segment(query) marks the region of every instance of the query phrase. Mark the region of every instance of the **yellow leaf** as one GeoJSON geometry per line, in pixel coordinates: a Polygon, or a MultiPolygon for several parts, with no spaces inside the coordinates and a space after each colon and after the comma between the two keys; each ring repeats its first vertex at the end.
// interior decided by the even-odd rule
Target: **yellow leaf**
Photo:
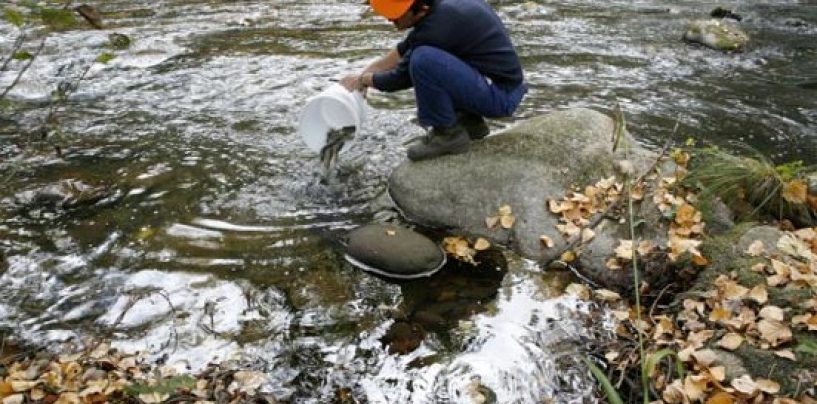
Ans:
{"type": "Polygon", "coordinates": [[[744,340],[742,336],[736,333],[727,333],[719,342],[718,340],[718,345],[723,348],[727,350],[732,351],[736,349],[741,345],[744,340]]]}
{"type": "Polygon", "coordinates": [[[721,307],[716,307],[710,312],[709,319],[711,321],[717,321],[726,320],[731,317],[731,312],[721,307]]]}
{"type": "Polygon", "coordinates": [[[486,239],[479,237],[474,244],[474,249],[478,251],[482,251],[488,249],[491,245],[492,244],[486,239]]]}
{"type": "Polygon", "coordinates": [[[792,203],[801,204],[806,202],[808,194],[808,186],[803,182],[799,180],[792,180],[784,185],[780,195],[787,201],[792,203]]]}
{"type": "Polygon", "coordinates": [[[554,244],[553,240],[549,237],[545,235],[541,235],[540,237],[540,241],[544,244],[546,248],[551,248],[555,245],[554,244]]]}
{"type": "Polygon", "coordinates": [[[498,214],[501,216],[507,216],[512,214],[512,210],[510,206],[508,205],[502,205],[498,210],[498,214]]]}
{"type": "Polygon", "coordinates": [[[572,262],[576,259],[576,255],[573,251],[567,250],[569,251],[566,251],[561,255],[560,260],[566,263],[568,263],[572,262]]]}
{"type": "Polygon", "coordinates": [[[509,229],[512,228],[515,222],[515,217],[511,215],[502,215],[500,218],[500,222],[501,226],[505,229],[509,229]]]}

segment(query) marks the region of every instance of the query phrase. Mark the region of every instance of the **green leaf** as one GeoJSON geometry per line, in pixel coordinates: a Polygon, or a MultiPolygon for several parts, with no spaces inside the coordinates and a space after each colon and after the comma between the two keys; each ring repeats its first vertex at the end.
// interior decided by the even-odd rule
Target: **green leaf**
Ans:
{"type": "Polygon", "coordinates": [[[125,387],[124,392],[132,396],[137,396],[141,394],[161,393],[170,394],[176,393],[180,389],[193,389],[196,385],[196,380],[187,375],[182,375],[162,380],[156,384],[151,386],[144,384],[137,384],[125,387]]]}
{"type": "Polygon", "coordinates": [[[817,342],[810,340],[805,340],[798,345],[795,349],[796,352],[801,352],[810,355],[817,355],[817,342]]]}
{"type": "Polygon", "coordinates": [[[100,54],[96,59],[96,62],[103,64],[106,64],[115,58],[116,56],[108,52],[100,54]]]}
{"type": "Polygon", "coordinates": [[[34,57],[33,56],[33,55],[27,51],[18,51],[12,56],[14,60],[28,60],[34,57]]]}
{"type": "Polygon", "coordinates": [[[40,10],[40,17],[45,25],[54,30],[63,30],[71,28],[76,25],[76,20],[72,10],[62,9],[44,8],[40,10]]]}
{"type": "Polygon", "coordinates": [[[624,404],[621,396],[601,369],[588,359],[582,355],[581,360],[587,365],[591,372],[600,383],[608,399],[611,404],[624,404]]]}
{"type": "Polygon", "coordinates": [[[679,379],[683,380],[685,376],[684,368],[682,362],[678,360],[677,353],[669,348],[666,348],[655,352],[648,356],[642,373],[642,378],[646,381],[655,369],[657,365],[664,357],[671,356],[676,358],[675,362],[677,375],[679,379]]]}
{"type": "Polygon", "coordinates": [[[8,7],[4,9],[4,16],[5,20],[17,27],[22,27],[25,21],[24,15],[18,11],[8,7]]]}

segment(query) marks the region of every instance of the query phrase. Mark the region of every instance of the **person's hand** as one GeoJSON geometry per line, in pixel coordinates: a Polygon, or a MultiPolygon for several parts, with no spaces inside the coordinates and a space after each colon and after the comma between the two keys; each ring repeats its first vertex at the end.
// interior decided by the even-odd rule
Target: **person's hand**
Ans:
{"type": "Polygon", "coordinates": [[[371,74],[364,73],[362,74],[354,74],[348,75],[342,78],[339,83],[343,86],[350,91],[360,91],[365,97],[368,86],[367,79],[371,81],[371,74]]]}

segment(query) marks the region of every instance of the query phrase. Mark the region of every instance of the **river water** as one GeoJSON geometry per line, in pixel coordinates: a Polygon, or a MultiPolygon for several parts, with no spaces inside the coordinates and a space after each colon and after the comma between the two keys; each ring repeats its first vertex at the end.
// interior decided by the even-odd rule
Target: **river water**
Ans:
{"type": "MultiPolygon", "coordinates": [[[[500,402],[595,402],[594,384],[578,360],[579,351],[608,334],[598,308],[560,293],[569,278],[545,273],[536,264],[505,253],[499,271],[485,265],[475,270],[451,265],[429,280],[397,284],[362,272],[344,263],[337,241],[347,230],[371,220],[390,171],[404,159],[403,139],[422,132],[412,123],[412,93],[370,93],[370,114],[353,145],[342,156],[337,175],[327,184],[321,183],[318,158],[302,144],[294,128],[305,101],[348,71],[356,71],[402,37],[388,23],[370,13],[363,1],[320,1],[114,0],[99,3],[108,28],[103,31],[80,29],[56,33],[14,91],[0,124],[0,219],[0,331],[13,338],[36,344],[76,343],[87,336],[111,337],[118,348],[146,353],[181,370],[195,371],[214,359],[262,370],[271,378],[265,388],[285,402],[326,402],[349,396],[363,402],[473,402],[475,390],[500,402]],[[129,35],[134,43],[106,65],[96,64],[59,112],[62,156],[30,146],[24,153],[15,145],[32,138],[47,113],[49,93],[58,84],[80,73],[106,46],[111,31],[129,35]],[[418,321],[432,319],[420,346],[404,356],[380,343],[398,323],[418,321]],[[68,179],[96,195],[75,206],[46,195],[68,179]]],[[[734,142],[744,142],[779,161],[798,159],[817,164],[817,8],[806,1],[720,2],[743,17],[742,26],[754,38],[747,53],[726,55],[679,41],[687,21],[707,15],[715,4],[687,1],[494,1],[517,44],[531,90],[514,118],[490,122],[495,130],[548,111],[577,106],[609,111],[618,101],[627,115],[630,131],[648,147],[663,144],[678,121],[676,137],[729,147],[734,142]]],[[[15,36],[11,26],[0,24],[0,49],[9,49],[15,36]]],[[[0,89],[14,78],[0,75],[0,89]]]]}

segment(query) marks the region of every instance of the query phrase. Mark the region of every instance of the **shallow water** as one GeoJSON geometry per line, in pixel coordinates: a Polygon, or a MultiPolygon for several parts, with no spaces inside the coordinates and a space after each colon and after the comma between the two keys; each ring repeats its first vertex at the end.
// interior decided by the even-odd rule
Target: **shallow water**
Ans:
{"type": "MultiPolygon", "coordinates": [[[[508,270],[483,279],[453,267],[425,283],[393,283],[356,270],[343,261],[337,242],[346,230],[370,221],[390,170],[404,159],[403,139],[422,132],[412,124],[412,95],[371,93],[369,117],[351,147],[341,155],[340,170],[329,184],[321,184],[318,158],[300,142],[294,128],[304,102],[347,71],[356,71],[401,37],[357,1],[108,1],[101,7],[110,28],[106,31],[74,30],[55,35],[12,96],[13,105],[0,125],[1,182],[0,201],[0,329],[19,338],[43,343],[90,335],[112,337],[120,348],[147,351],[180,368],[198,369],[212,359],[231,360],[266,371],[271,378],[267,388],[284,401],[327,402],[344,389],[367,402],[469,402],[475,376],[497,396],[498,402],[593,402],[592,380],[575,362],[576,350],[605,334],[603,327],[587,325],[603,316],[596,308],[559,295],[565,278],[543,275],[536,265],[509,255],[508,270]],[[48,95],[54,86],[81,71],[104,47],[110,31],[128,34],[135,43],[107,65],[95,65],[61,112],[63,158],[50,153],[21,153],[12,141],[26,138],[13,128],[34,131],[46,114],[48,95]],[[388,354],[380,341],[394,323],[419,317],[418,313],[443,315],[446,323],[427,333],[420,348],[407,355],[388,354]],[[88,203],[75,206],[43,197],[42,190],[70,178],[98,191],[88,203]]],[[[742,24],[754,39],[747,53],[726,55],[679,41],[687,20],[706,15],[714,6],[705,2],[649,1],[498,1],[493,3],[515,37],[531,89],[515,118],[490,123],[498,130],[520,119],[563,108],[580,106],[609,111],[618,101],[626,113],[631,132],[648,146],[662,145],[679,121],[678,142],[692,137],[712,145],[743,141],[780,161],[800,159],[817,164],[815,84],[817,80],[817,7],[802,2],[720,3],[745,17],[742,24]]],[[[13,39],[11,28],[1,25],[0,48],[7,49],[13,39]]],[[[13,78],[2,75],[0,88],[13,78]]]]}

